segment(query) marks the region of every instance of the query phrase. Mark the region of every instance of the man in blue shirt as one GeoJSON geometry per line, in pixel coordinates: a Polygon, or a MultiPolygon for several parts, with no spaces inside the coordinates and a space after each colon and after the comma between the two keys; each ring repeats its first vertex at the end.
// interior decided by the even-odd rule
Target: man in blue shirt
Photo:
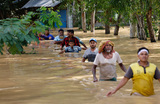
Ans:
{"type": "Polygon", "coordinates": [[[66,37],[68,37],[64,35],[64,31],[65,30],[61,29],[57,32],[59,32],[59,35],[55,37],[54,42],[54,44],[61,44],[64,38],[66,37]]]}
{"type": "Polygon", "coordinates": [[[40,35],[40,37],[44,40],[54,40],[54,36],[49,33],[49,29],[46,29],[45,31],[45,35],[40,35]]]}

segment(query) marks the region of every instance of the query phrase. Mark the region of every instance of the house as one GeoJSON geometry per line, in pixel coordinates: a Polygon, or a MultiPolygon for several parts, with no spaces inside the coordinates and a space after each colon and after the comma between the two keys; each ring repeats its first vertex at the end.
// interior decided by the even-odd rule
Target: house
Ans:
{"type": "MultiPolygon", "coordinates": [[[[52,0],[31,0],[29,1],[21,8],[25,9],[34,8],[38,8],[43,6],[44,7],[54,7],[55,9],[56,11],[56,9],[60,4],[61,6],[61,1],[54,0],[56,1],[52,0]]],[[[61,21],[63,25],[59,27],[62,28],[73,28],[73,19],[71,14],[70,16],[69,8],[65,8],[67,9],[59,10],[61,11],[57,13],[61,15],[61,21]]],[[[58,27],[56,25],[55,23],[55,27],[58,27]]]]}

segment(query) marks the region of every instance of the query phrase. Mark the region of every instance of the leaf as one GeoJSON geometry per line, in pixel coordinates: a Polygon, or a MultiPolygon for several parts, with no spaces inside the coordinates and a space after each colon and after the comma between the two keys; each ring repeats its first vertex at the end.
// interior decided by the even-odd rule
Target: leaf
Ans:
{"type": "Polygon", "coordinates": [[[6,34],[5,36],[9,41],[13,38],[9,35],[11,34],[6,34]]]}
{"type": "Polygon", "coordinates": [[[19,53],[20,54],[22,52],[18,51],[18,49],[15,44],[11,46],[10,46],[8,50],[8,52],[14,55],[15,54],[19,53]]]}
{"type": "Polygon", "coordinates": [[[16,46],[19,52],[22,52],[23,50],[22,46],[18,43],[16,43],[16,46]]]}

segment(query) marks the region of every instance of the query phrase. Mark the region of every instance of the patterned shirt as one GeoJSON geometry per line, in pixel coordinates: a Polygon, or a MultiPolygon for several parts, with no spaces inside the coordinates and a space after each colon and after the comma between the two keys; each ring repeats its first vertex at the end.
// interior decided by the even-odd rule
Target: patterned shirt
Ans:
{"type": "Polygon", "coordinates": [[[77,54],[80,50],[81,52],[81,47],[77,46],[73,46],[73,50],[70,46],[65,48],[65,52],[77,52],[77,54]]]}
{"type": "MultiPolygon", "coordinates": [[[[64,44],[67,48],[69,45],[69,38],[68,37],[64,38],[64,39],[61,45],[63,48],[64,44]]],[[[76,37],[73,37],[70,39],[74,41],[74,46],[80,46],[79,41],[76,37]]]]}

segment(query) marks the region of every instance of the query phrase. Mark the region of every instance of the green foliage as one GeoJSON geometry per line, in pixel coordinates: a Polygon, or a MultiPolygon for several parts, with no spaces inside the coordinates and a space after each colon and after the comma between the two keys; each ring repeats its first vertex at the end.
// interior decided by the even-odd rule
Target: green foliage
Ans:
{"type": "Polygon", "coordinates": [[[40,13],[38,13],[30,12],[21,19],[15,18],[9,18],[1,20],[0,21],[0,53],[3,54],[3,47],[6,46],[8,47],[8,52],[12,54],[20,54],[24,52],[23,47],[29,45],[27,44],[31,44],[32,41],[36,41],[39,42],[38,37],[37,39],[36,34],[40,32],[44,32],[46,27],[51,27],[51,29],[54,25],[53,22],[57,23],[57,26],[61,25],[61,22],[58,14],[50,9],[50,13],[46,13],[47,8],[41,8],[39,9],[43,11],[40,13]],[[39,20],[38,18],[33,20],[34,17],[39,17],[41,21],[46,21],[48,22],[48,26],[42,25],[39,20]]]}
{"type": "Polygon", "coordinates": [[[74,19],[76,19],[73,21],[80,21],[77,23],[81,24],[79,16],[80,17],[81,17],[80,12],[82,5],[85,3],[86,8],[85,6],[86,18],[87,24],[91,23],[90,22],[91,17],[90,16],[92,11],[95,10],[96,10],[96,20],[99,20],[97,21],[102,22],[109,25],[111,24],[115,24],[117,21],[116,17],[115,19],[115,14],[122,15],[122,17],[120,21],[120,26],[123,26],[129,23],[129,21],[133,23],[133,22],[136,23],[137,21],[136,15],[137,16],[143,16],[144,20],[144,24],[146,27],[146,14],[150,7],[152,7],[153,15],[156,15],[156,20],[153,20],[153,28],[155,31],[156,33],[157,29],[157,24],[159,23],[160,19],[160,0],[61,0],[65,6],[66,7],[70,6],[71,11],[74,5],[74,9],[72,12],[74,15],[77,14],[74,19]]]}
{"type": "MultiPolygon", "coordinates": [[[[39,31],[36,24],[31,22],[30,20],[31,18],[32,13],[29,13],[27,16],[22,19],[12,18],[8,18],[0,21],[0,33],[1,31],[0,38],[0,47],[1,45],[0,49],[1,55],[2,53],[2,51],[4,44],[8,47],[8,51],[12,54],[21,54],[19,53],[23,52],[23,46],[26,46],[32,42],[30,41],[37,41],[38,43],[38,37],[37,39],[35,35],[34,34],[38,31],[39,31]],[[35,30],[37,31],[32,31],[35,30]]],[[[44,26],[41,26],[41,30],[43,30],[44,26]]],[[[39,22],[37,21],[36,21],[34,22],[39,22]]]]}
{"type": "Polygon", "coordinates": [[[62,25],[62,23],[60,19],[61,15],[58,14],[59,11],[55,11],[57,12],[53,11],[53,8],[49,8],[41,7],[41,8],[36,11],[39,11],[40,13],[40,18],[39,16],[40,21],[41,21],[46,25],[52,28],[56,25],[54,24],[56,24],[58,28],[62,25]]]}
{"type": "Polygon", "coordinates": [[[30,0],[0,0],[0,19],[3,19],[11,17],[16,17],[21,18],[19,17],[25,13],[24,9],[22,9],[22,5],[23,6],[30,0]]]}

